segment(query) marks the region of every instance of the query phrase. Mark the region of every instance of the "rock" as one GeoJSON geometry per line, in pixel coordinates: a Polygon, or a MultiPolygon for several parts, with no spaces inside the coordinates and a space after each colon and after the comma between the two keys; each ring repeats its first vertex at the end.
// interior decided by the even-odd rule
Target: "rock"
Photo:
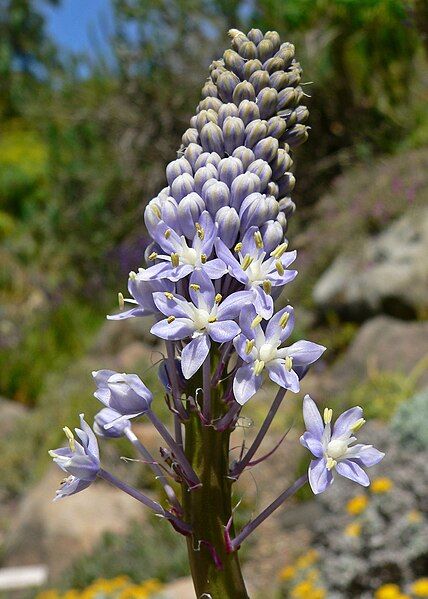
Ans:
{"type": "Polygon", "coordinates": [[[150,329],[153,324],[153,317],[145,318],[134,318],[118,321],[106,321],[99,331],[90,352],[96,354],[110,354],[114,355],[136,342],[144,343],[152,347],[157,344],[159,340],[150,333],[150,329]]]}
{"type": "MultiPolygon", "coordinates": [[[[345,354],[333,367],[331,373],[331,380],[339,382],[342,387],[355,381],[361,381],[367,377],[367,368],[372,367],[379,371],[401,372],[406,375],[419,363],[425,358],[428,358],[428,322],[412,322],[402,321],[384,316],[380,316],[372,319],[362,326],[353,342],[345,354]]],[[[417,382],[418,388],[428,384],[428,371],[426,367],[421,371],[421,376],[417,382]]]]}
{"type": "Polygon", "coordinates": [[[339,256],[321,277],[314,288],[314,301],[323,309],[335,308],[341,313],[364,320],[369,313],[385,312],[394,316],[411,318],[423,311],[428,305],[428,209],[424,208],[407,213],[374,238],[365,239],[357,250],[346,250],[345,254],[339,256]]]}
{"type": "Polygon", "coordinates": [[[51,466],[44,476],[24,498],[18,508],[14,522],[6,537],[4,566],[30,565],[43,563],[48,566],[51,579],[55,579],[64,568],[70,565],[77,556],[92,549],[104,532],[109,531],[119,534],[126,532],[132,522],[143,522],[148,513],[137,501],[101,481],[97,482],[83,492],[69,498],[53,503],[52,499],[61,479],[61,471],[55,466],[51,466]]]}
{"type": "Polygon", "coordinates": [[[14,427],[15,423],[27,413],[26,409],[23,405],[13,401],[5,399],[0,397],[0,438],[2,438],[6,435],[9,434],[14,427]]]}

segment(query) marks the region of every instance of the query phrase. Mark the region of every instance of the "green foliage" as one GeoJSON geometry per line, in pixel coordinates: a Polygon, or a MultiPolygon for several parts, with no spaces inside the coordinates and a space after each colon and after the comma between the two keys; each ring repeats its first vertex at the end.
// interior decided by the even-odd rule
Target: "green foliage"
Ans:
{"type": "Polygon", "coordinates": [[[392,419],[391,424],[391,429],[398,442],[411,450],[416,451],[424,452],[428,451],[428,388],[416,394],[408,401],[401,403],[392,419]]]}

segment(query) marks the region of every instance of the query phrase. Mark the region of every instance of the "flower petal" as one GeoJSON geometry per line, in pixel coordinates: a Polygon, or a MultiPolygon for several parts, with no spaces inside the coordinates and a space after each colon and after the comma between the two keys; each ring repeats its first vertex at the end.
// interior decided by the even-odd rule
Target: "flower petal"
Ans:
{"type": "Polygon", "coordinates": [[[303,401],[303,416],[306,428],[309,433],[315,438],[321,441],[324,431],[324,425],[320,413],[316,404],[310,396],[306,395],[303,401]]]}
{"type": "Polygon", "coordinates": [[[198,308],[201,308],[211,312],[214,305],[215,291],[214,286],[210,278],[204,270],[200,269],[196,269],[192,274],[190,278],[189,294],[192,301],[198,308]],[[195,291],[190,285],[199,285],[199,290],[195,291]]]}
{"type": "Polygon", "coordinates": [[[240,329],[237,323],[231,320],[225,320],[208,324],[206,329],[210,337],[215,341],[219,343],[223,343],[231,340],[239,334],[240,329]]]}
{"type": "Polygon", "coordinates": [[[236,401],[241,405],[245,404],[261,387],[263,380],[261,375],[255,376],[252,365],[246,365],[239,368],[236,373],[233,384],[233,390],[236,401]]]}
{"type": "Polygon", "coordinates": [[[353,424],[362,417],[363,411],[361,407],[357,406],[342,413],[337,419],[335,423],[333,428],[332,439],[336,439],[340,437],[349,437],[352,432],[350,429],[353,424]]]}
{"type": "Polygon", "coordinates": [[[369,486],[370,482],[369,478],[365,472],[357,463],[352,460],[345,459],[337,463],[336,467],[336,471],[342,476],[347,478],[363,486],[369,486]]]}
{"type": "Polygon", "coordinates": [[[210,346],[211,344],[208,335],[204,334],[191,340],[184,348],[181,354],[181,363],[183,375],[187,379],[191,378],[202,365],[209,352],[210,346]]]}
{"type": "Polygon", "coordinates": [[[283,309],[273,315],[269,321],[266,328],[266,340],[276,340],[276,339],[282,343],[289,337],[294,327],[295,320],[294,311],[293,307],[289,305],[283,309]],[[286,313],[288,315],[288,319],[284,328],[281,327],[279,323],[286,313]]]}
{"type": "Polygon", "coordinates": [[[324,457],[319,459],[311,461],[308,472],[309,483],[314,494],[319,494],[325,491],[328,487],[333,481],[333,477],[332,472],[328,470],[326,466],[326,461],[324,457]]]}
{"type": "Polygon", "coordinates": [[[189,319],[179,318],[170,323],[165,319],[154,324],[151,329],[151,333],[163,339],[174,341],[183,339],[192,335],[195,330],[194,323],[189,319]]]}
{"type": "Polygon", "coordinates": [[[315,457],[320,458],[323,456],[324,451],[323,446],[320,440],[311,435],[307,430],[300,438],[300,443],[310,451],[315,457]]]}
{"type": "Polygon", "coordinates": [[[370,467],[377,464],[382,460],[385,455],[386,454],[382,452],[370,445],[356,444],[348,449],[346,454],[346,458],[354,460],[358,463],[366,467],[370,467]]]}
{"type": "Polygon", "coordinates": [[[324,346],[311,342],[305,340],[301,340],[291,345],[288,349],[288,355],[292,357],[295,364],[299,366],[311,364],[317,360],[323,354],[326,349],[324,346]]]}
{"type": "Polygon", "coordinates": [[[285,366],[284,361],[277,360],[273,360],[266,365],[268,372],[269,377],[272,381],[285,388],[295,393],[299,392],[300,388],[300,384],[299,379],[297,375],[293,370],[289,371],[285,366]]]}

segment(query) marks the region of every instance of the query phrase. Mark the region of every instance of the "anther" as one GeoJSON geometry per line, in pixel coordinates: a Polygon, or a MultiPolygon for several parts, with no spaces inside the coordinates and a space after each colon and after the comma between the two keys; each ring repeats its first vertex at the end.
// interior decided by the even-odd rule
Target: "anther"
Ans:
{"type": "Polygon", "coordinates": [[[260,315],[257,315],[253,320],[251,324],[251,328],[253,329],[261,323],[263,319],[262,318],[260,315]]]}
{"type": "Polygon", "coordinates": [[[262,247],[263,249],[263,240],[260,231],[256,231],[254,234],[254,240],[256,244],[257,248],[261,249],[262,247]]]}
{"type": "Polygon", "coordinates": [[[167,229],[164,234],[165,239],[168,239],[169,238],[171,234],[171,230],[169,229],[167,229]]]}
{"type": "Polygon", "coordinates": [[[277,271],[280,276],[283,276],[285,271],[283,266],[281,262],[278,259],[275,263],[275,266],[277,271]]]}
{"type": "Polygon", "coordinates": [[[157,259],[158,254],[156,252],[152,252],[148,257],[148,259],[152,261],[157,259]]]}
{"type": "Polygon", "coordinates": [[[129,279],[133,281],[135,281],[137,278],[137,274],[133,271],[132,270],[129,274],[129,279]]]}
{"type": "Polygon", "coordinates": [[[323,416],[324,418],[324,423],[327,424],[331,423],[332,417],[332,409],[326,408],[325,407],[323,416]]]}
{"type": "Polygon", "coordinates": [[[246,343],[245,348],[245,352],[248,356],[249,355],[254,347],[255,343],[255,341],[253,340],[247,340],[246,343]]]}
{"type": "Polygon", "coordinates": [[[326,466],[329,471],[333,469],[337,464],[337,461],[330,457],[329,456],[326,462],[326,466]]]}
{"type": "Polygon", "coordinates": [[[217,295],[216,293],[215,299],[215,303],[218,304],[222,301],[222,296],[219,292],[217,295]]]}
{"type": "Polygon", "coordinates": [[[167,291],[165,292],[164,293],[165,297],[169,300],[173,300],[174,299],[174,295],[171,292],[167,291]]]}
{"type": "Polygon", "coordinates": [[[256,376],[261,374],[265,365],[264,361],[260,360],[255,360],[254,367],[254,373],[256,376]]]}
{"type": "Polygon", "coordinates": [[[178,267],[179,263],[179,255],[176,253],[172,253],[171,256],[171,263],[173,267],[178,267]]]}
{"type": "Polygon", "coordinates": [[[359,418],[350,428],[350,429],[352,432],[356,432],[360,430],[365,423],[367,421],[363,418],[359,418]]]}
{"type": "Polygon", "coordinates": [[[293,364],[293,360],[291,356],[286,356],[285,361],[285,369],[286,367],[287,371],[291,371],[292,369],[293,364]]]}
{"type": "Polygon", "coordinates": [[[63,430],[68,440],[70,448],[73,451],[75,451],[75,440],[74,436],[72,432],[68,427],[64,427],[63,430]]]}
{"type": "Polygon", "coordinates": [[[160,219],[161,219],[161,213],[159,207],[154,204],[150,206],[154,214],[160,219]]]}
{"type": "Polygon", "coordinates": [[[267,295],[269,295],[271,294],[272,286],[271,282],[269,280],[265,280],[264,282],[263,280],[263,289],[267,295]]]}
{"type": "Polygon", "coordinates": [[[241,265],[241,266],[244,271],[247,270],[253,261],[253,258],[248,254],[246,254],[241,265]]]}
{"type": "Polygon", "coordinates": [[[193,290],[197,292],[200,291],[200,285],[196,284],[190,284],[189,287],[193,290]]]}
{"type": "Polygon", "coordinates": [[[203,228],[199,223],[195,223],[195,228],[197,232],[197,234],[200,240],[203,240],[205,236],[205,232],[203,228]]]}
{"type": "Polygon", "coordinates": [[[171,317],[170,315],[167,319],[168,324],[171,324],[175,319],[175,317],[171,315],[171,317]]]}
{"type": "Polygon", "coordinates": [[[201,254],[201,263],[204,264],[207,262],[207,258],[206,254],[201,254]]]}
{"type": "Polygon", "coordinates": [[[284,329],[290,317],[290,313],[288,312],[284,312],[284,313],[281,317],[279,323],[281,328],[284,329]]]}
{"type": "Polygon", "coordinates": [[[242,244],[243,246],[242,242],[239,242],[235,245],[234,250],[237,254],[238,253],[242,250],[242,244]]]}
{"type": "Polygon", "coordinates": [[[124,296],[123,295],[120,291],[118,294],[118,299],[119,309],[122,310],[124,309],[124,304],[125,304],[124,300],[124,296]]]}
{"type": "Polygon", "coordinates": [[[272,256],[278,259],[284,254],[288,247],[288,242],[285,242],[281,244],[271,252],[271,256],[272,256]]]}
{"type": "Polygon", "coordinates": [[[213,323],[217,321],[217,317],[215,316],[211,316],[209,317],[208,318],[208,323],[213,323]]]}

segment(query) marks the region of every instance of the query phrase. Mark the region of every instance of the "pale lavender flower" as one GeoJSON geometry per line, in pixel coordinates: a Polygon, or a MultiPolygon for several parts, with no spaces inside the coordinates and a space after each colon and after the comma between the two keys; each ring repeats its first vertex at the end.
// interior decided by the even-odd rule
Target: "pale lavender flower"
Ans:
{"type": "Polygon", "coordinates": [[[265,327],[261,326],[262,318],[256,314],[253,307],[242,312],[239,321],[242,333],[233,341],[237,352],[245,364],[238,369],[234,379],[233,388],[235,398],[238,403],[245,404],[258,390],[262,384],[264,371],[267,371],[269,378],[278,385],[293,392],[298,392],[300,388],[299,374],[320,357],[326,348],[318,344],[303,340],[297,342],[288,347],[281,347],[293,330],[294,324],[294,311],[291,306],[287,306],[272,317],[265,327]]]}
{"type": "MultiPolygon", "coordinates": [[[[120,415],[120,419],[128,419],[143,415],[149,411],[153,397],[150,391],[136,374],[121,374],[111,370],[100,370],[92,373],[98,388],[93,395],[106,406],[120,415]]],[[[119,419],[116,419],[104,426],[109,427],[119,419]]]]}
{"type": "Polygon", "coordinates": [[[145,271],[141,268],[141,273],[130,272],[128,283],[128,289],[133,299],[124,299],[120,296],[120,302],[133,304],[136,306],[129,310],[113,315],[106,316],[110,320],[121,320],[129,318],[148,316],[158,312],[153,300],[152,293],[162,291],[171,291],[175,288],[173,282],[167,279],[152,280],[148,280],[142,275],[145,271]]]}
{"type": "Polygon", "coordinates": [[[214,285],[204,271],[195,271],[190,278],[189,291],[191,302],[179,295],[170,293],[153,293],[154,300],[158,308],[167,318],[158,322],[152,327],[151,332],[161,338],[171,341],[176,341],[190,337],[191,341],[184,347],[181,356],[181,367],[184,378],[189,379],[199,369],[209,352],[211,345],[211,339],[216,342],[223,343],[232,340],[240,331],[238,324],[233,320],[248,303],[248,294],[244,292],[237,292],[229,296],[223,302],[220,295],[216,295],[214,285]]]}
{"type": "Polygon", "coordinates": [[[371,483],[363,468],[372,466],[381,461],[385,454],[370,445],[358,444],[352,445],[356,440],[354,434],[365,424],[362,407],[356,406],[339,415],[331,431],[332,410],[325,408],[324,413],[324,422],[315,403],[310,396],[306,394],[303,404],[303,415],[307,431],[301,436],[300,441],[315,457],[311,462],[308,473],[310,486],[316,495],[326,490],[333,481],[333,472],[334,468],[338,474],[367,487],[371,483]]]}
{"type": "Polygon", "coordinates": [[[96,437],[92,430],[84,419],[84,415],[80,414],[80,428],[75,429],[76,434],[80,441],[77,441],[71,430],[67,427],[63,429],[69,441],[69,446],[49,451],[49,454],[60,468],[69,474],[70,476],[64,480],[57,492],[54,501],[81,491],[88,487],[95,479],[100,471],[99,449],[96,437]]]}
{"type": "Polygon", "coordinates": [[[281,288],[296,277],[298,271],[285,269],[296,259],[296,251],[286,252],[287,243],[282,243],[271,252],[269,257],[264,249],[261,233],[257,227],[250,227],[239,244],[235,248],[237,259],[233,255],[221,239],[217,239],[215,246],[218,255],[228,267],[229,274],[243,284],[247,290],[251,291],[251,297],[249,301],[253,303],[258,314],[267,320],[273,313],[273,305],[272,288],[281,288]]]}
{"type": "Polygon", "coordinates": [[[110,408],[103,408],[95,415],[93,427],[94,432],[99,436],[110,438],[117,438],[122,437],[130,426],[130,422],[128,419],[124,419],[120,413],[110,408]]]}

